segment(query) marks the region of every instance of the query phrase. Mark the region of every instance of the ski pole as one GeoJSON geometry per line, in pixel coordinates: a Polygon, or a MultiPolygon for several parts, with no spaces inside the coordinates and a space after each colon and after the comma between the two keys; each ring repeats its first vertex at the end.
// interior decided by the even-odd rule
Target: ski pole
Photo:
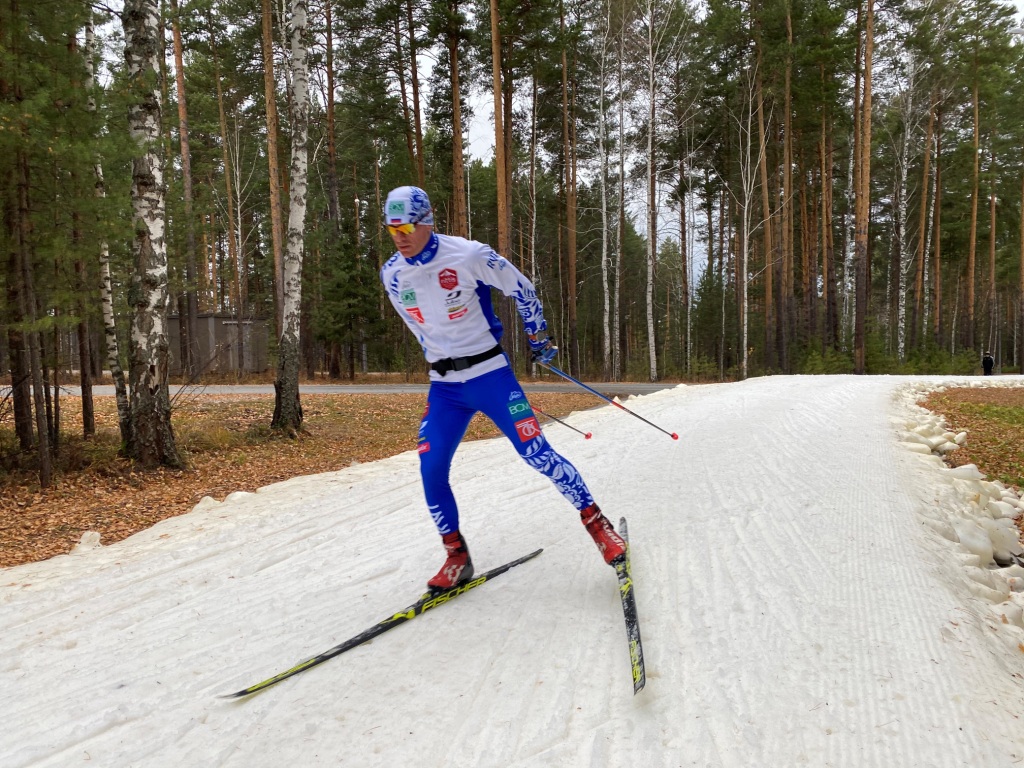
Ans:
{"type": "Polygon", "coordinates": [[[678,440],[678,435],[673,432],[669,432],[603,394],[581,382],[554,366],[547,363],[540,362],[540,364],[569,381],[575,384],[635,417],[676,440],[678,440]]]}
{"type": "Polygon", "coordinates": [[[588,440],[592,438],[592,433],[588,432],[585,433],[562,420],[547,413],[536,407],[535,410],[547,418],[557,422],[582,435],[588,440]]]}

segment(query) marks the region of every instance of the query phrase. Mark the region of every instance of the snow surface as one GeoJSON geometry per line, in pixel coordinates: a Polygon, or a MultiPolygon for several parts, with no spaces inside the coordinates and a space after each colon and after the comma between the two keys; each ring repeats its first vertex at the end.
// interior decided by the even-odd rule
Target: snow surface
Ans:
{"type": "Polygon", "coordinates": [[[216,698],[264,679],[357,633],[416,599],[442,552],[421,498],[416,453],[202,502],[193,511],[106,548],[87,535],[76,553],[0,572],[0,766],[275,766],[762,766],[1013,766],[1024,762],[1024,568],[996,568],[1020,543],[1007,536],[1021,501],[970,467],[949,471],[937,455],[964,440],[915,403],[922,394],[945,383],[1021,386],[1023,378],[961,379],[839,376],[762,378],[725,385],[683,386],[626,401],[627,408],[681,436],[678,443],[610,405],[575,414],[568,421],[595,436],[587,441],[561,425],[548,427],[549,438],[579,467],[609,517],[628,516],[647,667],[647,688],[634,698],[617,585],[567,503],[501,439],[463,444],[452,472],[465,532],[480,570],[544,546],[546,552],[497,580],[370,643],[245,700],[216,698]]]}

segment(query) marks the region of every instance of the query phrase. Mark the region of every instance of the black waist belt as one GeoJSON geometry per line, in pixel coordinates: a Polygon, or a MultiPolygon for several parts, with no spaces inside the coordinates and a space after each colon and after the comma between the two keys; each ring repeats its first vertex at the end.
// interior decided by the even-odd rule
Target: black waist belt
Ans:
{"type": "Polygon", "coordinates": [[[437,361],[430,364],[431,369],[443,376],[450,371],[459,371],[464,370],[474,365],[502,354],[502,347],[497,345],[489,350],[477,354],[465,357],[452,358],[448,358],[437,361]]]}

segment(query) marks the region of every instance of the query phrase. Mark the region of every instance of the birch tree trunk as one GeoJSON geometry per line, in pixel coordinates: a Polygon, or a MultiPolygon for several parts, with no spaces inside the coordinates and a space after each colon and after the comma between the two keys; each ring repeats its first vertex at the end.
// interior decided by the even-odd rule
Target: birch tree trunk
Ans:
{"type": "Polygon", "coordinates": [[[132,164],[131,193],[135,236],[133,245],[134,271],[129,297],[132,308],[130,370],[130,432],[127,454],[145,466],[183,466],[173,436],[167,380],[169,347],[166,321],[169,303],[168,270],[165,237],[165,191],[160,151],[161,103],[158,85],[159,60],[161,56],[160,16],[157,0],[126,0],[123,14],[126,70],[132,97],[129,107],[129,133],[138,150],[132,164]]]}
{"type": "Polygon", "coordinates": [[[608,176],[607,133],[607,119],[605,109],[605,101],[607,86],[607,64],[611,26],[611,6],[608,2],[605,7],[604,22],[599,60],[599,99],[597,117],[598,123],[599,187],[601,206],[601,274],[602,296],[602,369],[605,379],[611,375],[610,301],[609,262],[609,234],[607,182],[608,176]]]}
{"type": "Polygon", "coordinates": [[[574,164],[575,151],[570,126],[573,111],[570,105],[569,95],[567,47],[564,4],[560,3],[560,28],[562,35],[561,60],[562,76],[562,119],[564,178],[566,209],[567,307],[567,320],[565,334],[567,338],[569,371],[578,375],[577,323],[577,214],[576,205],[577,197],[574,164]]]}
{"type": "Polygon", "coordinates": [[[618,188],[616,236],[615,277],[611,328],[612,350],[612,381],[621,380],[623,368],[620,319],[621,315],[621,291],[624,262],[624,247],[626,215],[625,210],[625,176],[626,172],[625,153],[626,144],[624,67],[625,51],[625,20],[620,25],[617,67],[618,71],[617,82],[620,95],[618,114],[619,121],[618,128],[618,188]]]}
{"type": "Polygon", "coordinates": [[[275,408],[272,426],[293,436],[302,425],[302,410],[299,398],[300,328],[302,273],[307,195],[309,101],[306,34],[308,25],[306,0],[291,0],[291,33],[290,37],[292,104],[292,140],[289,185],[289,211],[286,252],[284,259],[282,325],[279,339],[277,379],[275,383],[275,408]]]}
{"type": "Polygon", "coordinates": [[[923,154],[923,164],[918,225],[919,230],[914,265],[914,302],[909,327],[910,334],[909,347],[913,350],[918,349],[920,335],[920,324],[924,315],[924,306],[927,229],[929,205],[929,189],[930,185],[932,144],[935,119],[934,96],[929,111],[929,119],[922,148],[923,154]]]}
{"type": "MultiPolygon", "coordinates": [[[[112,286],[109,256],[109,245],[104,238],[97,243],[100,277],[100,302],[104,325],[106,360],[114,383],[122,450],[126,450],[130,435],[130,407],[124,374],[120,361],[120,355],[113,304],[112,286]]],[[[93,92],[94,82],[95,39],[93,16],[91,12],[87,19],[85,51],[87,111],[95,112],[96,104],[93,92]]],[[[95,196],[100,199],[106,198],[106,189],[102,165],[98,157],[94,160],[95,196]]]]}
{"type": "Polygon", "coordinates": [[[272,244],[274,263],[275,315],[278,333],[281,333],[283,326],[283,231],[278,150],[278,121],[276,105],[276,83],[274,72],[272,18],[270,0],[263,0],[262,11],[262,50],[264,70],[264,86],[267,132],[267,147],[272,235],[272,244]]]}

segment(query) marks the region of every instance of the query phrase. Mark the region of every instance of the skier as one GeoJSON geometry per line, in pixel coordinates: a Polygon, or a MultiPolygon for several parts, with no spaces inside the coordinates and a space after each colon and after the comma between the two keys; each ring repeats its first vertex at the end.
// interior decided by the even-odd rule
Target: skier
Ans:
{"type": "Polygon", "coordinates": [[[549,364],[558,350],[547,333],[543,310],[532,283],[502,256],[483,243],[435,233],[432,208],[425,190],[405,185],[389,192],[384,209],[385,223],[398,251],[382,267],[380,277],[390,300],[421,346],[430,368],[430,387],[418,437],[421,476],[428,509],[441,537],[447,557],[439,572],[427,582],[432,590],[448,589],[471,579],[474,571],[468,548],[460,531],[458,510],[448,476],[455,451],[475,413],[482,412],[494,422],[529,465],[548,477],[576,509],[607,563],[613,564],[625,555],[625,543],[601,511],[576,468],[549,445],[500,345],[503,329],[491,306],[491,286],[514,299],[530,343],[532,360],[549,364]]]}
{"type": "Polygon", "coordinates": [[[984,375],[989,376],[993,374],[994,363],[994,359],[990,351],[985,351],[982,361],[984,375]]]}

